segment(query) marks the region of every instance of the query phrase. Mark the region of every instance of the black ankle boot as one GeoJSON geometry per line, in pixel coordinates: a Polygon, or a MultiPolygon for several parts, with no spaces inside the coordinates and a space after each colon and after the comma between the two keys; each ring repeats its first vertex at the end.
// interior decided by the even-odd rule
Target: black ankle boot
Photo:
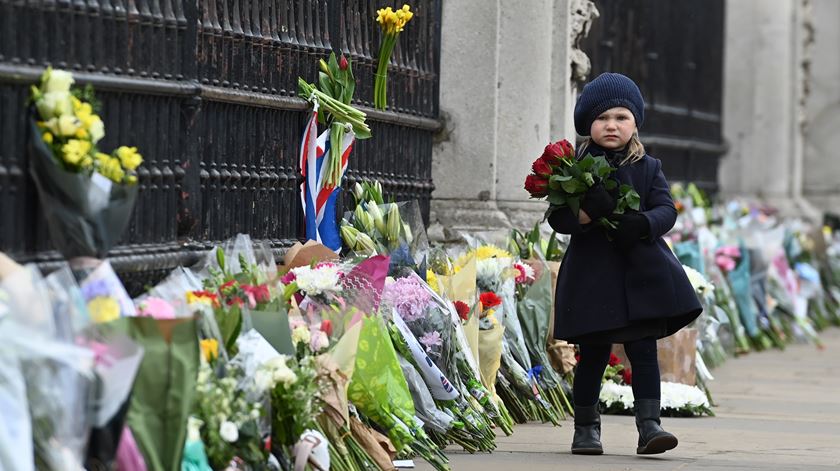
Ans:
{"type": "Polygon", "coordinates": [[[571,450],[573,454],[598,455],[604,453],[600,439],[601,433],[601,424],[597,402],[594,406],[582,407],[576,405],[574,417],[575,430],[571,450]]]}
{"type": "Polygon", "coordinates": [[[678,443],[677,437],[663,430],[661,426],[660,415],[660,400],[635,400],[635,410],[636,424],[639,434],[637,454],[656,454],[663,453],[676,447],[678,443]]]}

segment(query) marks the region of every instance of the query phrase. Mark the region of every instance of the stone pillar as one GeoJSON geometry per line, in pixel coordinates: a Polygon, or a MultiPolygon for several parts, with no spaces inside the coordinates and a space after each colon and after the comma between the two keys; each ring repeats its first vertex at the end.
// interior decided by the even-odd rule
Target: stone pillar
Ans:
{"type": "Polygon", "coordinates": [[[436,138],[433,153],[433,166],[432,173],[436,188],[433,195],[430,233],[434,231],[436,220],[446,228],[472,228],[493,224],[506,224],[506,220],[495,204],[496,184],[497,128],[498,45],[500,1],[467,0],[459,2],[444,1],[442,6],[440,104],[443,129],[436,138]],[[463,11],[472,12],[466,16],[463,11]]]}
{"type": "Polygon", "coordinates": [[[808,0],[782,0],[771,2],[760,0],[727,0],[725,42],[723,133],[731,149],[722,161],[719,172],[719,181],[722,194],[757,196],[777,206],[784,212],[815,216],[813,209],[802,199],[804,98],[809,76],[801,66],[807,59],[807,41],[802,28],[808,13],[808,0]]]}
{"type": "Polygon", "coordinates": [[[501,0],[502,10],[499,35],[498,126],[497,167],[496,178],[498,183],[496,199],[498,205],[516,227],[531,226],[542,217],[546,207],[546,202],[530,200],[523,186],[533,160],[540,156],[545,146],[553,137],[550,133],[552,117],[552,75],[564,74],[568,83],[565,64],[555,64],[552,60],[554,33],[553,23],[557,21],[559,29],[564,29],[568,14],[556,18],[553,13],[554,0],[532,0],[527,8],[522,8],[519,0],[501,0]]]}
{"type": "Polygon", "coordinates": [[[840,44],[840,2],[829,0],[810,0],[811,11],[810,21],[804,24],[804,42],[812,41],[811,53],[802,68],[810,73],[806,106],[806,119],[804,131],[803,191],[804,196],[818,207],[835,213],[840,212],[840,146],[840,64],[840,56],[837,49],[840,44]]]}
{"type": "Polygon", "coordinates": [[[548,141],[564,138],[574,139],[572,116],[574,85],[570,78],[586,69],[588,63],[575,48],[581,34],[588,31],[588,20],[598,12],[590,0],[534,0],[525,8],[516,0],[466,0],[443,3],[440,90],[441,116],[445,126],[436,141],[433,153],[433,177],[435,185],[430,232],[433,238],[447,238],[443,230],[502,228],[530,226],[542,217],[547,203],[530,201],[522,186],[532,161],[539,156],[548,141]],[[459,14],[467,9],[472,15],[459,14]]]}

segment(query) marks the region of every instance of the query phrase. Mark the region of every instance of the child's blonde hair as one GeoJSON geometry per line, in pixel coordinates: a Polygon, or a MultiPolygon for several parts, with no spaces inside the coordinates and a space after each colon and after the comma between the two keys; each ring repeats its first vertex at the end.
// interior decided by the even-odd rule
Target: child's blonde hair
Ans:
{"type": "MultiPolygon", "coordinates": [[[[639,138],[637,129],[635,130],[632,135],[626,146],[626,150],[627,150],[625,158],[618,164],[619,166],[628,165],[637,162],[643,158],[646,154],[644,146],[639,138]]],[[[587,136],[580,147],[580,154],[583,155],[583,154],[592,142],[592,138],[587,136]]]]}

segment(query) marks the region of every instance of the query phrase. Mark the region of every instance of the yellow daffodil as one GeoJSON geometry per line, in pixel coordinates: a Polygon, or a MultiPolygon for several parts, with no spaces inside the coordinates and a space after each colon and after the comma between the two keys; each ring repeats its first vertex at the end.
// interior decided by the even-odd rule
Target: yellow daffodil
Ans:
{"type": "Polygon", "coordinates": [[[92,145],[89,141],[76,139],[72,139],[62,146],[62,150],[64,161],[71,165],[75,166],[79,165],[83,158],[90,152],[92,145]]]}
{"type": "Polygon", "coordinates": [[[88,132],[83,128],[79,128],[76,132],[75,137],[78,139],[87,139],[89,136],[88,132]]]}
{"type": "Polygon", "coordinates": [[[120,309],[118,302],[113,297],[104,297],[100,296],[93,299],[86,304],[90,315],[90,319],[95,323],[104,323],[119,319],[120,309]]]}
{"type": "Polygon", "coordinates": [[[218,357],[219,347],[219,342],[215,339],[204,339],[200,341],[200,346],[203,357],[209,362],[218,357]]]}
{"type": "Polygon", "coordinates": [[[116,154],[120,161],[123,168],[133,171],[143,162],[142,156],[137,151],[136,147],[121,146],[116,150],[116,154]]]}
{"type": "Polygon", "coordinates": [[[53,142],[53,134],[49,132],[45,132],[42,136],[43,141],[48,144],[52,144],[53,142]]]}

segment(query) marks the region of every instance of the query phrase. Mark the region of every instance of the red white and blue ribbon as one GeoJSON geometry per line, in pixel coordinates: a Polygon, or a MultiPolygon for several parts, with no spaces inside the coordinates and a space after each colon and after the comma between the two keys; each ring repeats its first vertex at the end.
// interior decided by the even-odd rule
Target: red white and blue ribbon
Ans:
{"type": "MultiPolygon", "coordinates": [[[[341,189],[326,184],[326,177],[329,165],[331,141],[329,129],[318,135],[317,125],[318,105],[316,101],[311,117],[304,131],[300,151],[300,167],[304,180],[301,186],[301,198],[304,211],[306,235],[307,239],[319,242],[337,252],[341,249],[341,241],[336,214],[336,205],[341,189]]],[[[341,144],[342,177],[346,171],[355,136],[352,131],[347,131],[341,144]]]]}

